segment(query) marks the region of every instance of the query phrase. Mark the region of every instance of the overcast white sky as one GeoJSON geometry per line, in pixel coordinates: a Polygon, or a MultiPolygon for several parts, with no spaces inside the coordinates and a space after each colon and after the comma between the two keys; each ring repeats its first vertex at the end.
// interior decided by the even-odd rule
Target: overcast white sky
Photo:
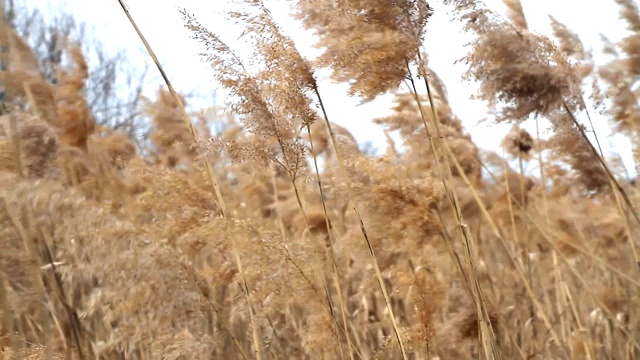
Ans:
{"type": "MultiPolygon", "coordinates": [[[[213,93],[212,70],[196,56],[201,47],[189,38],[177,8],[184,7],[209,29],[236,44],[233,27],[217,14],[225,8],[226,0],[127,0],[130,11],[161,61],[175,87],[180,91],[197,91],[203,94],[213,93]]],[[[462,82],[460,78],[465,69],[463,64],[453,65],[454,61],[465,54],[464,44],[466,40],[460,33],[461,24],[451,20],[447,7],[440,1],[430,1],[435,13],[427,26],[426,46],[430,56],[430,64],[447,85],[452,108],[461,119],[477,144],[482,147],[497,150],[504,134],[509,128],[477,123],[486,116],[486,108],[483,104],[468,99],[475,89],[472,85],[462,82]]],[[[598,33],[603,32],[614,40],[624,34],[625,24],[618,19],[619,7],[612,1],[558,0],[521,0],[531,29],[549,34],[548,15],[552,15],[581,35],[583,42],[597,54],[601,47],[598,33]]],[[[95,27],[95,35],[101,38],[109,47],[130,49],[132,62],[140,63],[146,55],[141,47],[139,39],[126,18],[117,0],[88,1],[76,0],[47,0],[52,7],[66,6],[77,14],[80,19],[95,27]]],[[[326,100],[332,120],[346,127],[354,133],[359,142],[372,141],[375,145],[385,147],[385,141],[381,130],[369,123],[370,119],[388,114],[391,96],[386,96],[368,105],[357,107],[358,99],[349,99],[346,95],[346,87],[321,78],[321,90],[326,100]]],[[[274,16],[296,41],[302,53],[312,55],[312,38],[299,27],[288,15],[288,7],[291,1],[273,0],[266,2],[274,16]]],[[[627,159],[631,150],[627,144],[623,144],[612,138],[605,138],[608,151],[621,153],[627,159]]],[[[500,12],[505,9],[501,0],[485,0],[487,4],[500,12]]],[[[599,118],[597,128],[599,136],[604,137],[608,132],[603,119],[599,118]]],[[[146,93],[153,96],[159,82],[153,82],[146,93]]],[[[155,77],[157,73],[153,67],[152,73],[155,77]]]]}

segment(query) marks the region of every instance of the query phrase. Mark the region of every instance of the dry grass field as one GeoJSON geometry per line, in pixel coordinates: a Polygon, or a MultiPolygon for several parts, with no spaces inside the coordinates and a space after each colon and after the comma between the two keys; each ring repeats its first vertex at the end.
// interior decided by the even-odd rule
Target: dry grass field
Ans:
{"type": "Polygon", "coordinates": [[[5,94],[0,123],[0,359],[608,359],[623,360],[640,358],[639,184],[625,174],[618,159],[604,157],[591,129],[590,115],[601,111],[615,131],[631,139],[634,160],[640,163],[640,14],[633,0],[612,0],[631,34],[620,42],[604,44],[611,62],[597,66],[575,33],[552,18],[553,39],[528,31],[526,17],[518,0],[508,0],[509,17],[500,17],[477,0],[445,0],[462,28],[475,36],[468,48],[466,78],[478,84],[478,96],[496,109],[496,122],[514,124],[506,139],[495,139],[505,151],[500,153],[479,149],[448,102],[446,87],[428,65],[429,44],[423,42],[433,10],[421,0],[297,0],[293,15],[317,35],[320,57],[305,60],[260,0],[236,0],[238,10],[228,16],[245,29],[243,38],[255,50],[251,59],[240,58],[218,36],[202,26],[196,17],[183,10],[184,23],[198,42],[218,84],[232,94],[231,106],[219,115],[224,131],[212,134],[207,118],[186,112],[184,100],[168,83],[144,109],[151,121],[150,148],[142,152],[125,135],[96,125],[82,91],[89,69],[80,48],[69,42],[55,85],[44,80],[29,45],[6,26],[0,29],[3,68],[0,79],[5,94]],[[386,92],[397,94],[392,116],[375,119],[375,123],[402,138],[401,145],[389,137],[389,150],[382,156],[367,155],[347,130],[332,122],[314,74],[319,69],[330,69],[334,81],[349,83],[349,95],[369,101],[386,92]],[[519,126],[545,120],[553,133],[546,139],[519,126]]]}

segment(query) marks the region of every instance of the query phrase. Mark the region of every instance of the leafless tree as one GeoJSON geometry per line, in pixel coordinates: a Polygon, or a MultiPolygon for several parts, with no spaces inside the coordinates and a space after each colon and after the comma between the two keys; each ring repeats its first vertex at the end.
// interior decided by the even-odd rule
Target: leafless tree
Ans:
{"type": "Polygon", "coordinates": [[[8,24],[25,38],[32,47],[40,63],[42,72],[45,78],[52,83],[57,82],[54,67],[63,61],[63,41],[72,41],[81,45],[90,67],[90,74],[86,87],[88,104],[98,124],[107,126],[125,133],[140,146],[144,142],[148,127],[141,110],[142,93],[149,80],[149,63],[133,64],[126,50],[108,51],[101,39],[94,36],[87,29],[87,24],[77,18],[67,9],[61,7],[53,14],[43,8],[37,7],[42,3],[17,0],[3,0],[8,24]]]}

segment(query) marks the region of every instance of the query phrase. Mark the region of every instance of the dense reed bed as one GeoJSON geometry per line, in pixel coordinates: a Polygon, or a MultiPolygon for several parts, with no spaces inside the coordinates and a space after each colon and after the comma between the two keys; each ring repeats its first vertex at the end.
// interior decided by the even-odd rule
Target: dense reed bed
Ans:
{"type": "Polygon", "coordinates": [[[4,69],[0,74],[5,96],[0,124],[0,359],[528,359],[633,359],[640,356],[640,273],[637,250],[640,226],[638,189],[616,160],[603,156],[588,120],[595,110],[603,111],[615,131],[631,139],[634,160],[640,161],[639,91],[640,15],[635,1],[615,0],[630,31],[621,43],[606,43],[611,62],[596,65],[576,34],[552,17],[553,39],[530,31],[519,0],[506,1],[510,16],[502,18],[476,0],[444,1],[462,27],[475,38],[468,48],[466,78],[478,84],[478,97],[496,109],[496,122],[514,124],[499,153],[478,148],[448,101],[446,86],[428,65],[429,45],[423,41],[433,10],[425,1],[402,0],[291,1],[296,19],[317,35],[320,57],[306,60],[260,0],[235,0],[237,10],[228,16],[244,28],[242,40],[253,48],[252,58],[244,59],[186,10],[181,13],[218,85],[230,93],[230,105],[216,117],[221,133],[213,133],[210,119],[185,111],[185,101],[168,83],[144,109],[151,120],[150,147],[141,152],[127,136],[96,125],[82,92],[89,73],[83,53],[72,43],[65,48],[66,66],[58,69],[57,84],[45,82],[30,47],[6,26],[0,29],[4,69]],[[382,156],[367,155],[347,130],[331,121],[315,73],[328,68],[334,81],[349,83],[349,95],[368,101],[390,92],[396,96],[392,115],[373,120],[390,134],[388,151],[382,156]],[[522,126],[545,120],[554,130],[544,139],[522,126]]]}

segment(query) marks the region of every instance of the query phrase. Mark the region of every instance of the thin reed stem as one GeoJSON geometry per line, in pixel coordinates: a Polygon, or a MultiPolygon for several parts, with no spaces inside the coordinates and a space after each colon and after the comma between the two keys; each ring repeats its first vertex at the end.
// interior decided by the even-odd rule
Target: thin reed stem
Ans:
{"type": "MultiPolygon", "coordinates": [[[[378,264],[376,256],[367,233],[365,225],[359,212],[356,203],[353,207],[354,212],[360,225],[360,229],[363,235],[373,261],[373,263],[377,279],[385,301],[394,330],[395,335],[402,354],[403,360],[407,360],[407,354],[400,333],[392,306],[384,284],[384,280],[378,264]]],[[[350,184],[344,165],[343,159],[340,153],[335,135],[327,114],[325,106],[316,83],[313,83],[313,90],[318,99],[319,103],[327,129],[329,133],[333,149],[341,172],[347,184],[350,184]]],[[[347,185],[349,189],[350,194],[350,185],[347,185]]],[[[351,199],[346,200],[351,201],[351,199]]]]}
{"type": "MultiPolygon", "coordinates": [[[[197,135],[192,123],[190,120],[183,103],[175,90],[164,69],[148,42],[144,36],[130,13],[129,9],[124,0],[118,0],[125,14],[134,28],[152,59],[157,67],[168,89],[178,105],[183,119],[195,141],[197,140],[197,135]]],[[[202,160],[203,165],[204,165],[215,192],[216,197],[221,210],[222,215],[225,219],[227,216],[226,206],[221,193],[218,180],[205,156],[202,160]]]]}
{"type": "MultiPolygon", "coordinates": [[[[478,280],[472,253],[471,242],[467,233],[467,228],[462,217],[457,192],[453,187],[450,194],[444,172],[438,159],[438,153],[429,131],[427,124],[426,115],[422,107],[416,87],[408,63],[407,68],[410,74],[409,79],[414,97],[420,112],[424,128],[430,140],[430,145],[434,154],[439,172],[450,201],[454,215],[458,222],[460,232],[467,251],[467,259],[470,270],[471,281],[474,285],[473,290],[474,298],[478,311],[478,317],[480,332],[483,343],[483,349],[488,359],[493,358],[499,359],[500,356],[497,351],[495,336],[483,296],[478,280]]],[[[447,174],[449,179],[452,179],[451,167],[449,164],[449,154],[450,150],[444,139],[440,130],[440,121],[437,112],[430,85],[427,77],[428,75],[422,57],[418,51],[418,58],[421,74],[424,80],[431,109],[436,133],[443,147],[448,152],[445,156],[445,161],[448,170],[447,174]]]]}
{"type": "MultiPolygon", "coordinates": [[[[190,131],[194,141],[197,141],[195,128],[190,120],[183,103],[171,84],[171,83],[155,53],[137,25],[124,1],[125,0],[118,0],[119,4],[140,38],[157,67],[171,94],[175,99],[180,109],[184,121],[190,131]]],[[[260,342],[258,338],[258,332],[257,325],[254,318],[254,310],[250,298],[250,293],[244,272],[241,259],[238,254],[235,242],[232,238],[231,243],[234,258],[240,274],[243,288],[249,308],[249,313],[252,332],[252,338],[255,356],[259,360],[261,359],[260,342]]],[[[213,187],[221,212],[222,218],[227,219],[227,213],[225,204],[222,197],[218,181],[214,173],[208,160],[204,156],[202,162],[206,169],[208,177],[213,187]]]]}
{"type": "MultiPolygon", "coordinates": [[[[622,197],[629,210],[633,215],[637,222],[640,224],[640,216],[637,211],[626,192],[615,177],[609,167],[589,140],[584,130],[564,100],[563,100],[562,105],[568,115],[593,154],[606,172],[607,176],[612,184],[613,191],[618,192],[622,197]]],[[[632,236],[629,236],[629,243],[636,265],[640,271],[640,256],[636,247],[635,242],[632,236]]],[[[626,212],[621,215],[626,216],[626,212]]]]}
{"type": "Polygon", "coordinates": [[[329,257],[332,263],[335,276],[336,287],[339,297],[341,309],[342,319],[349,351],[349,356],[351,360],[353,360],[353,355],[350,350],[353,346],[350,339],[347,317],[347,308],[342,291],[341,277],[338,268],[335,256],[334,244],[336,243],[333,226],[329,217],[327,209],[326,199],[321,178],[311,132],[310,124],[306,123],[306,127],[311,150],[316,178],[321,200],[322,207],[329,240],[328,242],[329,248],[329,257]]]}

